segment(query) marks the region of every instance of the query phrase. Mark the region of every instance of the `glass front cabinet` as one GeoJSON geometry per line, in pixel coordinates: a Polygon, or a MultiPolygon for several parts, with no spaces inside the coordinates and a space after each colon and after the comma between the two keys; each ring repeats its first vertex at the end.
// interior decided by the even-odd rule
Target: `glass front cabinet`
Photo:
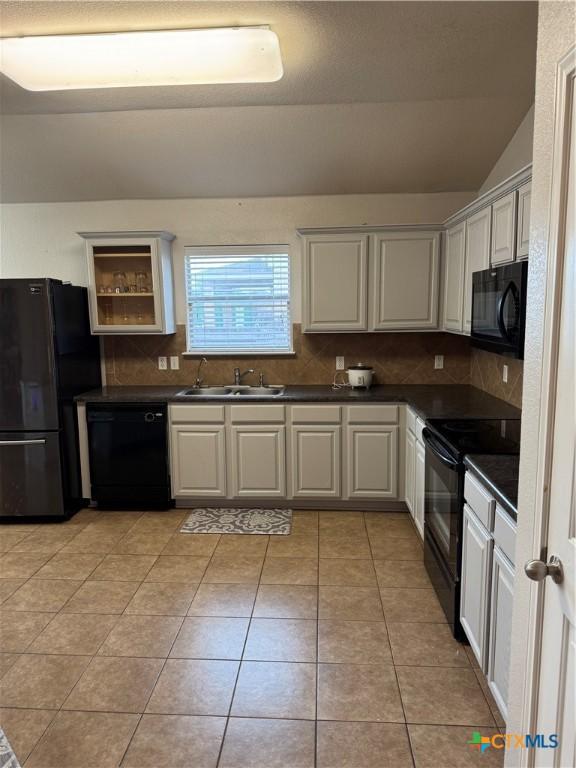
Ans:
{"type": "Polygon", "coordinates": [[[175,332],[175,325],[171,245],[175,235],[162,231],[131,231],[106,233],[84,232],[77,233],[86,241],[88,268],[90,320],[92,333],[100,335],[111,334],[171,334],[175,332]]]}

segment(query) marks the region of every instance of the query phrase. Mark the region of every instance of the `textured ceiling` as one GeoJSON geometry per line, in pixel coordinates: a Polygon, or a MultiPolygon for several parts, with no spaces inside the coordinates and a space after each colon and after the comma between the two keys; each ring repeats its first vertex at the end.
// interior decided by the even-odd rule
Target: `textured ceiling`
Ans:
{"type": "Polygon", "coordinates": [[[3,116],[2,150],[3,170],[3,201],[95,199],[125,197],[187,197],[349,193],[478,189],[533,102],[537,11],[536,2],[223,2],[81,2],[4,2],[0,2],[2,36],[163,28],[269,24],[280,37],[285,73],[282,81],[272,84],[123,89],[40,93],[27,92],[5,78],[0,78],[0,100],[3,116]]]}

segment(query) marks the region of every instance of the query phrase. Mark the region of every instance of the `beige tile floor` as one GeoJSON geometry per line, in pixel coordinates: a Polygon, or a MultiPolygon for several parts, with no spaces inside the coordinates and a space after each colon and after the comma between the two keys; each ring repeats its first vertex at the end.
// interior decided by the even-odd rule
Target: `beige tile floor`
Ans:
{"type": "Polygon", "coordinates": [[[453,640],[422,563],[422,549],[407,514],[297,511],[291,536],[181,535],[178,529],[187,512],[101,512],[86,509],[64,524],[0,527],[0,722],[25,768],[139,768],[165,766],[172,768],[455,768],[501,766],[503,756],[493,749],[481,756],[466,744],[474,729],[489,734],[504,726],[469,650],[453,640]]]}

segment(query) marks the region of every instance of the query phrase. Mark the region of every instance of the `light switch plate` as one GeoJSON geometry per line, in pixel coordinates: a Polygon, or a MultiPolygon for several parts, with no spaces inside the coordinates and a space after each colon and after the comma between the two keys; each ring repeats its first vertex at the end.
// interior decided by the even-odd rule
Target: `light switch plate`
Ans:
{"type": "Polygon", "coordinates": [[[344,370],[345,368],[345,360],[344,356],[336,356],[336,370],[344,370]]]}
{"type": "Polygon", "coordinates": [[[158,359],[158,369],[161,370],[167,370],[167,357],[165,356],[159,356],[158,359]]]}
{"type": "Polygon", "coordinates": [[[435,355],[434,362],[434,369],[443,369],[444,367],[444,356],[442,355],[435,355]]]}
{"type": "Polygon", "coordinates": [[[508,383],[508,365],[504,364],[503,366],[502,373],[502,379],[504,383],[508,383]]]}
{"type": "Polygon", "coordinates": [[[179,370],[180,367],[179,362],[179,356],[177,355],[173,355],[175,356],[170,356],[170,366],[171,370],[179,370]]]}

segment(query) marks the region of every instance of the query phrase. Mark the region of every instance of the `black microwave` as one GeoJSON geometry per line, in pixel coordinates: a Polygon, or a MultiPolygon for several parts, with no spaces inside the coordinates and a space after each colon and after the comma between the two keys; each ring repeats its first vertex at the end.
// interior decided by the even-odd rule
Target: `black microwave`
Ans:
{"type": "Polygon", "coordinates": [[[524,358],[524,347],[528,261],[520,261],[473,273],[472,300],[471,342],[473,346],[503,355],[520,359],[524,358]]]}

